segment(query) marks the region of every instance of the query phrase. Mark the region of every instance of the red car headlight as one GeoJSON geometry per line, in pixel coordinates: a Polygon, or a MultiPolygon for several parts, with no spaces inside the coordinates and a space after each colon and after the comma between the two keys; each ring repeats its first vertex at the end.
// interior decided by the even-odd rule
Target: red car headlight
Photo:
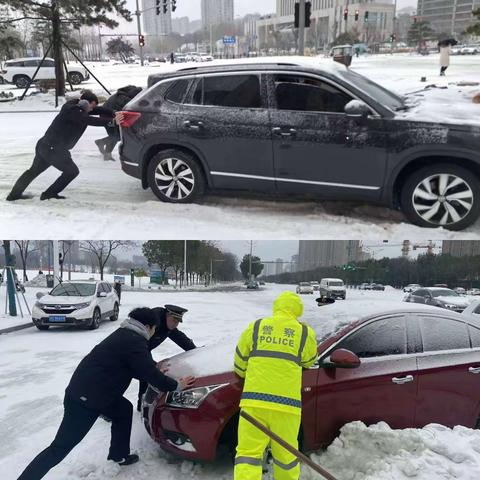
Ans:
{"type": "Polygon", "coordinates": [[[178,392],[168,392],[165,403],[166,405],[179,408],[196,409],[200,406],[210,393],[228,385],[229,384],[222,384],[216,385],[195,388],[178,392]]]}

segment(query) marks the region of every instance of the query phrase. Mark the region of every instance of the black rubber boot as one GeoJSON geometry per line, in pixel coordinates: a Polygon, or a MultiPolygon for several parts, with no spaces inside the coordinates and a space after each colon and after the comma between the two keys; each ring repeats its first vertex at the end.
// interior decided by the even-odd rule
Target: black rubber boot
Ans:
{"type": "Polygon", "coordinates": [[[8,201],[26,200],[34,198],[32,195],[27,195],[23,194],[16,196],[11,193],[6,197],[7,202],[8,201]]]}
{"type": "Polygon", "coordinates": [[[65,196],[57,195],[59,194],[53,195],[49,195],[44,192],[44,193],[41,194],[40,199],[41,201],[53,199],[58,200],[65,200],[66,198],[65,196]]]}
{"type": "Polygon", "coordinates": [[[129,454],[128,456],[119,460],[114,459],[110,457],[106,458],[115,462],[119,465],[122,466],[126,466],[134,464],[138,462],[140,457],[136,454],[129,454]]]}

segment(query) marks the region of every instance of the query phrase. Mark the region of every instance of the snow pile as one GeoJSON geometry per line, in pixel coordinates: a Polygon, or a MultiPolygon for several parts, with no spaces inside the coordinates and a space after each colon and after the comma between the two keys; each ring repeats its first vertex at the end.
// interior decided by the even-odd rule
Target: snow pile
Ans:
{"type": "MultiPolygon", "coordinates": [[[[325,453],[311,455],[312,459],[342,480],[398,480],[414,478],[420,480],[449,479],[460,478],[466,480],[477,480],[480,469],[480,432],[458,426],[452,429],[436,424],[431,424],[422,429],[392,430],[384,421],[367,428],[362,422],[353,422],[343,427],[340,436],[330,446],[325,453]]],[[[315,479],[319,477],[304,466],[301,479],[315,479]]]]}
{"type": "Polygon", "coordinates": [[[27,282],[25,284],[26,287],[32,287],[47,288],[47,284],[46,275],[44,274],[38,274],[38,275],[27,282]]]}

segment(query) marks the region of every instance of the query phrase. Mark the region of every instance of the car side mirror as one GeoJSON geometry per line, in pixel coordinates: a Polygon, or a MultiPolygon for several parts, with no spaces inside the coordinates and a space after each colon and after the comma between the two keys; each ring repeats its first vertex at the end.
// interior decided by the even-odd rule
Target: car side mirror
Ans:
{"type": "Polygon", "coordinates": [[[36,295],[37,300],[39,300],[47,294],[44,292],[37,292],[36,295]]]}
{"type": "Polygon", "coordinates": [[[347,115],[354,118],[361,119],[367,119],[371,111],[370,110],[369,106],[365,103],[361,101],[357,100],[352,100],[345,106],[344,110],[347,115]]]}
{"type": "Polygon", "coordinates": [[[358,368],[361,364],[360,358],[354,353],[348,350],[344,349],[338,349],[333,351],[331,355],[324,360],[323,366],[333,368],[358,368]]]}
{"type": "Polygon", "coordinates": [[[103,298],[107,297],[107,293],[105,292],[99,292],[97,295],[97,297],[103,298]]]}

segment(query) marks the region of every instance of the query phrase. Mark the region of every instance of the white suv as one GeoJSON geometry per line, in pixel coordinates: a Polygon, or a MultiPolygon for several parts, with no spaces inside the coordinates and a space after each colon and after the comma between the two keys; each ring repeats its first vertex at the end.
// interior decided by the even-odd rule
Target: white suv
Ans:
{"type": "MultiPolygon", "coordinates": [[[[26,88],[42,59],[41,57],[28,57],[9,60],[4,63],[0,72],[0,76],[6,81],[14,84],[19,88],[26,88]]],[[[67,65],[68,76],[71,83],[76,85],[90,78],[88,71],[80,65],[74,64],[67,65]]],[[[40,68],[35,80],[51,80],[55,79],[55,75],[54,60],[50,58],[46,58],[40,68]]]]}
{"type": "Polygon", "coordinates": [[[104,281],[65,281],[58,285],[48,294],[37,293],[38,300],[35,304],[32,311],[32,321],[39,330],[46,330],[51,326],[61,326],[84,327],[92,330],[98,328],[103,319],[114,321],[118,320],[119,308],[119,302],[117,294],[109,283],[104,281]]]}
{"type": "Polygon", "coordinates": [[[313,294],[314,292],[313,286],[308,282],[300,282],[296,289],[296,293],[299,294],[313,294]]]}

